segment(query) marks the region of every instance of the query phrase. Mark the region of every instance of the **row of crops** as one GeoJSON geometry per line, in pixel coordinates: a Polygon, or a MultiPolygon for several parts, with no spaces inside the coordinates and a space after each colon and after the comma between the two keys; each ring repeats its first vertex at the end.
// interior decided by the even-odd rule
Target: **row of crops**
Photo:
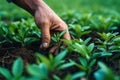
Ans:
{"type": "Polygon", "coordinates": [[[119,0],[77,0],[60,0],[58,5],[58,0],[44,0],[68,25],[72,40],[68,41],[69,40],[62,39],[62,35],[66,32],[57,33],[52,36],[51,39],[50,47],[54,45],[58,44],[60,49],[58,54],[49,53],[50,48],[44,50],[40,50],[41,38],[41,31],[36,25],[32,16],[28,13],[11,3],[8,3],[4,0],[0,2],[0,80],[120,80],[120,14],[120,10],[119,6],[120,2],[119,0]],[[63,41],[67,45],[66,47],[62,46],[63,41]]]}
{"type": "MultiPolygon", "coordinates": [[[[91,13],[85,14],[80,14],[76,12],[67,12],[63,14],[62,14],[61,18],[68,24],[70,33],[73,40],[69,41],[59,38],[65,33],[63,32],[54,35],[51,39],[52,39],[51,45],[53,45],[57,43],[61,43],[63,42],[67,44],[68,45],[65,49],[63,46],[60,46],[61,50],[57,55],[46,53],[46,51],[39,52],[41,51],[37,50],[37,51],[33,50],[35,57],[35,62],[31,64],[28,61],[26,64],[22,58],[17,58],[13,60],[15,60],[12,67],[6,68],[4,67],[6,66],[0,67],[0,73],[3,79],[10,80],[75,80],[79,79],[84,80],[120,80],[120,36],[119,32],[120,22],[120,16],[118,15],[110,15],[106,16],[100,15],[96,15],[91,13]]],[[[41,37],[41,33],[39,29],[37,27],[32,19],[28,19],[28,20],[23,19],[19,21],[9,22],[7,23],[3,21],[0,22],[0,45],[1,49],[4,48],[5,43],[6,44],[10,46],[7,47],[16,47],[16,45],[20,48],[24,48],[29,49],[28,45],[29,46],[31,46],[31,44],[39,43],[40,44],[41,37]]]]}

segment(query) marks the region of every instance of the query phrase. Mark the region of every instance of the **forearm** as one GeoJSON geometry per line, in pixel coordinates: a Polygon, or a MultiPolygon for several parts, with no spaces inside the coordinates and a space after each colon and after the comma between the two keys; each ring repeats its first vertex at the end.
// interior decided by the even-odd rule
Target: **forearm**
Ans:
{"type": "Polygon", "coordinates": [[[35,14],[35,12],[39,7],[43,5],[43,0],[14,0],[13,3],[14,3],[22,8],[26,10],[33,15],[35,14]]]}

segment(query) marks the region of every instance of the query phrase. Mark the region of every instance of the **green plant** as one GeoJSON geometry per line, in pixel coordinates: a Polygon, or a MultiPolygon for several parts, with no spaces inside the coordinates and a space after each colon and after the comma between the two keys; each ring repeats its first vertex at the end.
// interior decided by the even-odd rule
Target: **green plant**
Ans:
{"type": "MultiPolygon", "coordinates": [[[[119,52],[120,54],[120,49],[119,51],[120,47],[120,35],[119,37],[118,33],[98,33],[98,34],[100,37],[100,39],[97,39],[97,44],[98,42],[97,49],[98,49],[100,54],[102,55],[100,56],[111,56],[115,58],[116,56],[116,58],[120,56],[119,52]]],[[[112,57],[111,59],[113,59],[112,57]]]]}
{"type": "Polygon", "coordinates": [[[22,22],[12,23],[9,29],[12,34],[12,39],[17,42],[18,42],[19,44],[20,42],[23,47],[33,42],[37,41],[42,37],[40,36],[41,34],[36,25],[34,25],[36,24],[30,21],[28,21],[22,20],[22,22]],[[13,27],[14,25],[14,29],[13,27]]]}
{"type": "MultiPolygon", "coordinates": [[[[85,76],[85,72],[77,72],[73,74],[67,74],[62,80],[73,80],[80,79],[85,76]]],[[[60,80],[62,79],[61,78],[55,75],[54,74],[54,79],[56,80],[60,80]]]]}
{"type": "Polygon", "coordinates": [[[37,57],[39,57],[37,58],[37,62],[39,65],[41,62],[45,63],[46,66],[50,71],[54,71],[54,70],[60,69],[71,66],[72,64],[69,64],[69,63],[68,64],[64,64],[65,63],[65,60],[63,60],[64,58],[67,55],[67,50],[63,51],[56,56],[54,58],[53,55],[50,54],[48,58],[40,54],[36,54],[37,57]],[[64,65],[63,64],[64,64],[64,65]]]}
{"type": "Polygon", "coordinates": [[[87,39],[83,41],[82,39],[75,39],[71,41],[65,40],[61,40],[68,45],[68,49],[71,51],[73,51],[79,53],[80,55],[88,60],[91,58],[92,53],[94,50],[94,45],[95,47],[94,43],[92,43],[88,45],[88,44],[91,39],[92,38],[87,38],[87,39]]]}
{"type": "Polygon", "coordinates": [[[10,35],[9,36],[8,25],[6,23],[2,22],[0,22],[0,44],[7,43],[5,42],[11,43],[12,42],[9,37],[10,35]]]}
{"type": "Polygon", "coordinates": [[[98,62],[98,64],[100,67],[101,68],[97,70],[94,74],[95,79],[98,80],[119,80],[120,78],[119,76],[115,76],[112,70],[105,65],[104,63],[100,62],[98,62]]]}
{"type": "Polygon", "coordinates": [[[25,77],[22,76],[23,70],[23,63],[21,58],[18,58],[14,63],[12,67],[12,73],[9,73],[11,72],[7,69],[2,67],[0,67],[0,74],[2,74],[5,78],[7,80],[25,80],[25,77]]]}
{"type": "Polygon", "coordinates": [[[117,25],[116,27],[114,23],[116,22],[115,19],[114,19],[110,16],[109,16],[106,18],[104,18],[104,17],[100,15],[101,16],[97,16],[97,18],[93,19],[90,20],[91,24],[90,25],[93,30],[97,30],[99,32],[107,32],[117,30],[117,25]]]}
{"type": "Polygon", "coordinates": [[[25,47],[27,45],[31,44],[33,42],[40,40],[41,36],[41,32],[40,31],[32,20],[26,20],[22,19],[21,21],[13,22],[12,22],[9,24],[7,24],[3,22],[0,23],[0,44],[7,43],[5,42],[12,43],[20,43],[21,45],[21,46],[25,47]]]}
{"type": "Polygon", "coordinates": [[[81,55],[79,56],[82,56],[77,58],[78,61],[77,62],[73,60],[70,60],[71,64],[72,63],[78,68],[82,71],[84,71],[86,74],[87,79],[89,79],[90,76],[93,70],[92,69],[94,66],[96,62],[97,57],[98,59],[99,54],[98,53],[94,51],[95,47],[94,43],[90,43],[89,45],[89,40],[90,42],[91,38],[87,38],[84,42],[82,39],[78,40],[69,41],[63,40],[67,45],[68,43],[68,49],[71,51],[77,52],[77,53],[81,55]]]}
{"type": "Polygon", "coordinates": [[[77,24],[76,25],[74,24],[75,25],[70,24],[69,27],[71,35],[75,37],[73,38],[81,38],[82,36],[86,36],[85,35],[90,33],[92,31],[88,30],[91,28],[88,26],[81,26],[77,24]]]}
{"type": "Polygon", "coordinates": [[[51,38],[51,45],[49,46],[53,46],[56,45],[60,47],[62,43],[62,39],[61,41],[63,35],[66,33],[66,30],[59,33],[60,32],[58,32],[54,34],[51,38]]]}

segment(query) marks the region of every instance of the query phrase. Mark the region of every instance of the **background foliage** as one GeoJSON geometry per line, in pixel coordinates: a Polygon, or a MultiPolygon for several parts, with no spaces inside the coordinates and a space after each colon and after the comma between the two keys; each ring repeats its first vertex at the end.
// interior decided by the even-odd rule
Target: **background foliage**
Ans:
{"type": "MultiPolygon", "coordinates": [[[[0,73],[3,78],[7,80],[75,80],[79,79],[94,80],[120,80],[120,25],[120,7],[119,9],[120,0],[58,0],[45,0],[46,3],[68,24],[70,33],[73,40],[69,41],[59,38],[65,33],[63,32],[59,34],[60,33],[58,33],[52,37],[52,41],[51,46],[55,44],[56,43],[60,44],[63,42],[67,44],[68,46],[67,48],[61,47],[62,51],[58,53],[58,55],[49,54],[45,51],[41,51],[35,50],[34,52],[35,58],[35,62],[31,64],[26,64],[22,58],[14,59],[14,61],[12,67],[7,68],[1,65],[0,69],[0,73]],[[59,4],[55,4],[58,3],[59,1],[59,4]]],[[[5,1],[0,0],[0,46],[1,52],[3,47],[6,43],[13,46],[14,45],[19,45],[20,48],[27,48],[33,44],[38,45],[35,43],[40,43],[41,37],[41,33],[40,31],[35,24],[32,16],[28,13],[22,9],[11,3],[8,3],[4,0],[5,1]]],[[[0,56],[4,57],[2,55],[2,53],[0,56]]]]}

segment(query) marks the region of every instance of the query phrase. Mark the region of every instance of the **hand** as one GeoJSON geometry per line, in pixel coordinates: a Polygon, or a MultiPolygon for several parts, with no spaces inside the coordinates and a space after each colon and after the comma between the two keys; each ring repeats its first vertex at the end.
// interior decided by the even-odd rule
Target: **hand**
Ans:
{"type": "MultiPolygon", "coordinates": [[[[19,4],[20,2],[15,2],[15,3],[28,11],[34,16],[35,20],[36,23],[39,28],[41,29],[42,33],[42,45],[41,43],[40,48],[45,50],[46,49],[49,47],[51,38],[51,35],[55,33],[53,32],[60,32],[66,30],[66,32],[63,36],[63,38],[69,40],[71,39],[70,36],[68,29],[68,27],[66,23],[59,17],[58,17],[52,9],[42,0],[20,0],[21,1],[22,4],[19,4]]],[[[56,53],[58,50],[58,46],[55,46],[51,48],[50,51],[52,53],[56,53]]],[[[16,0],[14,1],[20,1],[18,0],[16,0]]]]}
{"type": "MultiPolygon", "coordinates": [[[[53,34],[55,33],[53,32],[59,31],[60,32],[66,30],[67,31],[63,36],[64,39],[70,40],[70,36],[68,31],[68,27],[67,26],[65,22],[64,24],[64,21],[59,18],[54,12],[52,9],[50,9],[42,0],[42,3],[40,7],[39,7],[35,13],[35,21],[37,25],[42,31],[42,43],[40,47],[40,48],[44,49],[48,48],[50,43],[52,33],[53,34]]],[[[50,52],[52,53],[56,53],[58,49],[58,48],[59,47],[55,46],[51,48],[50,52]]]]}

